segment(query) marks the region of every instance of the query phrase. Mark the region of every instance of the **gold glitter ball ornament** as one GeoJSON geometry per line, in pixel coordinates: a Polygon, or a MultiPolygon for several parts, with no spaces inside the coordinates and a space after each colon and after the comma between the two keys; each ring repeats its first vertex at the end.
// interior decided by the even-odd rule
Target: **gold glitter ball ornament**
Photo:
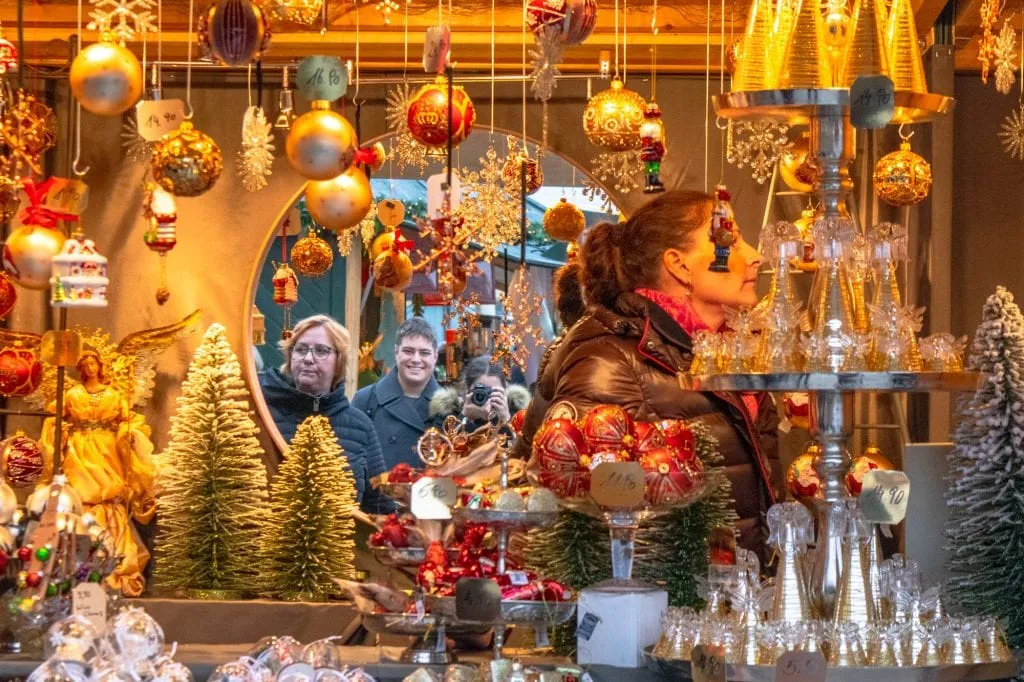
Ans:
{"type": "Polygon", "coordinates": [[[882,200],[891,205],[898,206],[908,206],[917,204],[928,196],[932,182],[932,174],[930,165],[925,159],[911,150],[909,141],[905,140],[900,144],[900,149],[884,156],[876,165],[873,176],[875,194],[882,200]]]}
{"type": "Polygon", "coordinates": [[[141,65],[132,52],[123,46],[108,40],[102,40],[83,49],[75,58],[71,65],[69,77],[72,93],[84,109],[101,116],[117,116],[128,110],[138,101],[143,89],[143,77],[141,65]]]}
{"type": "Polygon", "coordinates": [[[591,143],[612,151],[625,151],[639,148],[641,141],[639,130],[642,123],[647,104],[643,97],[635,92],[626,88],[620,78],[614,77],[608,89],[598,93],[590,98],[584,112],[583,123],[584,132],[591,143]]]}
{"type": "Polygon", "coordinates": [[[177,129],[164,135],[155,145],[151,161],[151,167],[154,180],[167,191],[177,196],[189,197],[201,195],[212,187],[219,177],[223,169],[223,162],[221,150],[213,139],[204,133],[195,129],[191,121],[184,120],[177,129]]]}
{"type": "Polygon", "coordinates": [[[312,278],[320,277],[330,270],[334,259],[333,251],[330,245],[315,232],[311,230],[304,236],[296,241],[291,251],[291,263],[299,274],[312,278]]]}
{"type": "Polygon", "coordinates": [[[559,202],[546,210],[543,219],[543,227],[548,236],[558,241],[574,242],[582,233],[585,227],[585,217],[582,211],[576,206],[563,197],[559,202]]]}
{"type": "Polygon", "coordinates": [[[41,175],[40,156],[55,146],[57,139],[57,120],[54,112],[34,95],[23,90],[18,90],[15,104],[4,108],[0,134],[3,144],[8,147],[10,153],[5,170],[16,179],[20,174],[31,172],[41,175]]]}
{"type": "Polygon", "coordinates": [[[305,196],[309,213],[317,223],[331,230],[340,231],[355,227],[367,214],[371,208],[373,196],[369,180],[362,170],[354,166],[338,176],[326,181],[314,181],[307,184],[305,196]]]}
{"type": "Polygon", "coordinates": [[[293,122],[286,138],[286,155],[289,163],[296,172],[310,180],[327,181],[343,173],[352,163],[358,149],[358,140],[354,129],[346,119],[330,108],[330,101],[318,100],[311,103],[312,109],[293,122]]]}

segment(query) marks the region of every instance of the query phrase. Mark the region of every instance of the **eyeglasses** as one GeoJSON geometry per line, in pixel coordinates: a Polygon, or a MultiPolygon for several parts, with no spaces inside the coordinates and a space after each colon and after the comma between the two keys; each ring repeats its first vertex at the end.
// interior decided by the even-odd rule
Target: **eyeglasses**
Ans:
{"type": "Polygon", "coordinates": [[[333,348],[323,345],[308,346],[304,344],[298,344],[293,347],[292,352],[294,356],[300,359],[312,352],[314,358],[318,360],[322,360],[326,359],[336,352],[333,348]]]}

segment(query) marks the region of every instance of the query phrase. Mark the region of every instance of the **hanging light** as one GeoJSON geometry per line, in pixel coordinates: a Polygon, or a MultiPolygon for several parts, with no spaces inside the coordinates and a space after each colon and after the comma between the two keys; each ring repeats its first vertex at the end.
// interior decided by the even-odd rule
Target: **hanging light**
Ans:
{"type": "Polygon", "coordinates": [[[290,87],[288,72],[288,66],[282,68],[282,88],[279,93],[278,112],[274,125],[278,129],[290,129],[292,122],[297,118],[294,109],[294,101],[293,92],[290,87]]]}

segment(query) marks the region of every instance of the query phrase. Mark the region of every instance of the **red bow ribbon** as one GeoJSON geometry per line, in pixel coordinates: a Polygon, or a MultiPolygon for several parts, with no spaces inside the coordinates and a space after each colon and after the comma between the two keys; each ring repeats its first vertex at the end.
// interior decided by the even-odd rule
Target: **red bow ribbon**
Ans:
{"type": "Polygon", "coordinates": [[[395,252],[403,252],[407,254],[411,254],[414,244],[413,240],[405,239],[400,231],[396,230],[394,239],[391,244],[390,249],[395,252]]]}
{"type": "Polygon", "coordinates": [[[353,160],[353,165],[358,166],[364,165],[372,167],[378,160],[378,152],[373,146],[367,147],[359,148],[356,153],[353,160]]]}
{"type": "Polygon", "coordinates": [[[23,188],[29,201],[29,205],[22,212],[20,216],[23,225],[35,225],[46,228],[55,229],[61,220],[75,222],[80,218],[76,215],[54,210],[42,205],[47,195],[55,182],[57,178],[51,177],[41,182],[37,183],[29,179],[22,179],[23,188]]]}

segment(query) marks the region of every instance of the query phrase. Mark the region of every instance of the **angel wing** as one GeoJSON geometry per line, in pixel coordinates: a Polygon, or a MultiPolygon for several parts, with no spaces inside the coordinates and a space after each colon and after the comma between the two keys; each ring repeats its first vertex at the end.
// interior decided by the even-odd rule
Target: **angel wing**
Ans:
{"type": "Polygon", "coordinates": [[[155,365],[160,355],[175,342],[181,340],[195,331],[202,314],[202,310],[196,310],[178,322],[166,326],[144,330],[130,334],[120,341],[117,346],[111,374],[111,383],[127,397],[131,406],[145,406],[152,395],[156,374],[155,365]]]}

